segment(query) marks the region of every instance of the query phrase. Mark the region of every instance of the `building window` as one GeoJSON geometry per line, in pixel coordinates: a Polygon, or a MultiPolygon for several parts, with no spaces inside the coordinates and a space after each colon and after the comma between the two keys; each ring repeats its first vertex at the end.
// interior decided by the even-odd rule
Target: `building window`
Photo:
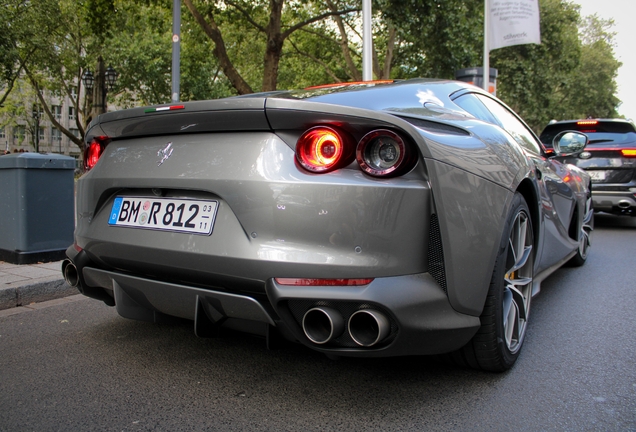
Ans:
{"type": "Polygon", "coordinates": [[[80,137],[80,133],[78,129],[70,128],[69,131],[76,137],[80,137]]]}
{"type": "Polygon", "coordinates": [[[52,141],[61,141],[62,137],[61,131],[59,129],[53,128],[52,131],[52,141]]]}
{"type": "Polygon", "coordinates": [[[39,139],[40,141],[44,141],[45,137],[45,128],[43,127],[39,127],[39,139]]]}
{"type": "Polygon", "coordinates": [[[0,130],[0,139],[6,138],[5,131],[4,127],[1,127],[0,130]]]}
{"type": "Polygon", "coordinates": [[[71,94],[73,98],[76,98],[77,96],[77,87],[75,86],[71,86],[71,94]]]}
{"type": "Polygon", "coordinates": [[[59,105],[53,105],[51,106],[53,115],[56,120],[61,120],[62,112],[62,107],[59,105]]]}
{"type": "Polygon", "coordinates": [[[74,107],[70,107],[68,108],[69,120],[75,120],[75,109],[74,107]]]}

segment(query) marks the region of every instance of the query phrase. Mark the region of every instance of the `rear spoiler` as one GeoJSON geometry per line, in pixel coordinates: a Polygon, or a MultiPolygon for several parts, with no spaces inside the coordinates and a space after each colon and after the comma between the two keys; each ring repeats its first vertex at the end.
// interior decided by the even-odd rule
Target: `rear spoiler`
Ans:
{"type": "Polygon", "coordinates": [[[90,124],[86,136],[86,142],[89,143],[94,137],[107,136],[113,140],[145,136],[170,135],[186,133],[219,132],[237,130],[251,130],[256,131],[271,130],[264,111],[265,98],[228,98],[225,99],[143,107],[111,112],[99,116],[90,124]]]}

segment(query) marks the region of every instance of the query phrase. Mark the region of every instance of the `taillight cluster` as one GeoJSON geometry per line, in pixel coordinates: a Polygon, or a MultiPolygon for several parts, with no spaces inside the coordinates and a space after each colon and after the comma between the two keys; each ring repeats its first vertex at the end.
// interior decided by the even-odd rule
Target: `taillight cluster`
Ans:
{"type": "Polygon", "coordinates": [[[91,142],[86,146],[84,153],[84,170],[88,171],[93,168],[99,159],[103,152],[106,147],[110,141],[110,138],[106,136],[98,136],[93,138],[91,142]]]}
{"type": "Polygon", "coordinates": [[[296,156],[300,165],[308,171],[316,173],[325,173],[348,165],[355,159],[361,168],[366,174],[376,177],[391,177],[404,173],[413,166],[414,158],[414,151],[399,134],[387,129],[377,129],[366,134],[356,143],[355,139],[347,132],[326,126],[316,126],[306,131],[299,139],[296,146],[296,156]]]}
{"type": "Polygon", "coordinates": [[[352,144],[351,145],[352,138],[348,135],[337,132],[334,128],[320,126],[312,128],[306,131],[298,140],[296,150],[297,158],[300,164],[306,169],[312,172],[321,173],[331,171],[349,163],[350,159],[352,144]]]}
{"type": "Polygon", "coordinates": [[[636,157],[636,149],[622,149],[621,152],[622,156],[628,158],[632,158],[636,157]]]}

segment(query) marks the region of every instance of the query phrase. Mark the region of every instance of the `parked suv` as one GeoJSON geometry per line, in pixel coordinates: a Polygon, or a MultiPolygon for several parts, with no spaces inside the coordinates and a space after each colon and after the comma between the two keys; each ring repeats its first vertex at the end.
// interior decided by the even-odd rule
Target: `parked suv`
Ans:
{"type": "Polygon", "coordinates": [[[558,133],[567,130],[579,131],[585,133],[589,138],[589,143],[584,151],[578,155],[559,159],[577,166],[585,170],[592,177],[592,191],[593,203],[595,211],[601,211],[619,215],[627,215],[636,216],[636,128],[631,121],[620,119],[586,119],[584,120],[571,120],[554,122],[545,127],[540,136],[540,138],[549,153],[552,149],[552,141],[558,133]]]}

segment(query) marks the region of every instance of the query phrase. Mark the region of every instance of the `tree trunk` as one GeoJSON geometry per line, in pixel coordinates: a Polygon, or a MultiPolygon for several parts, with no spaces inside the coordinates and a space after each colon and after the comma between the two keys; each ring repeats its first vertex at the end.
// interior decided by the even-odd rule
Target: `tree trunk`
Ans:
{"type": "Polygon", "coordinates": [[[282,9],[284,4],[284,0],[270,0],[270,18],[266,29],[267,43],[264,58],[264,74],[263,78],[262,91],[272,91],[277,89],[277,79],[279,66],[284,40],[281,34],[281,29],[282,9]]]}
{"type": "MultiPolygon", "coordinates": [[[[362,74],[353,61],[346,29],[343,21],[341,15],[333,15],[340,32],[341,38],[339,42],[349,73],[353,81],[362,81],[362,74]]],[[[337,12],[337,7],[331,0],[327,0],[327,5],[333,13],[337,12]]]]}
{"type": "Polygon", "coordinates": [[[198,10],[193,4],[191,0],[183,0],[197,22],[201,27],[209,38],[215,43],[214,55],[218,60],[222,70],[239,94],[246,94],[253,93],[252,89],[235,68],[228,55],[222,35],[212,15],[208,15],[209,22],[200,14],[198,10]]]}

